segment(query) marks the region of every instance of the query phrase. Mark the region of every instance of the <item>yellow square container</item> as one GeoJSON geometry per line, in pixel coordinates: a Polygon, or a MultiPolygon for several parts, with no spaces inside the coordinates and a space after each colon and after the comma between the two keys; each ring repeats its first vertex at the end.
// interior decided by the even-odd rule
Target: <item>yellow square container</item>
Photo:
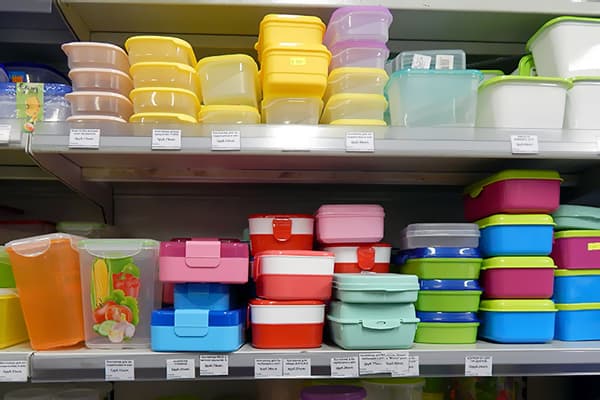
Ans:
{"type": "Polygon", "coordinates": [[[130,117],[129,122],[134,123],[153,123],[174,124],[197,123],[197,119],[187,114],[171,113],[150,113],[141,113],[135,114],[130,117]]]}
{"type": "Polygon", "coordinates": [[[260,99],[260,87],[258,75],[258,68],[254,59],[249,56],[241,54],[229,55],[206,57],[199,61],[196,68],[201,84],[203,103],[207,105],[245,105],[254,107],[258,106],[260,99]]]}
{"type": "Polygon", "coordinates": [[[192,46],[184,40],[178,38],[165,36],[147,36],[134,36],[129,38],[125,43],[125,47],[129,55],[129,60],[131,65],[142,62],[170,62],[187,64],[193,68],[196,64],[196,58],[192,46]]]}
{"type": "Polygon", "coordinates": [[[243,105],[208,105],[201,107],[201,111],[198,115],[198,122],[206,124],[260,124],[260,115],[257,108],[243,105]]]}
{"type": "Polygon", "coordinates": [[[200,109],[200,103],[197,97],[193,92],[184,89],[174,88],[151,87],[135,89],[130,93],[130,97],[133,103],[133,107],[134,113],[177,113],[186,114],[195,118],[200,109]]]}
{"type": "Polygon", "coordinates": [[[302,124],[315,125],[319,123],[319,119],[323,107],[323,103],[319,96],[310,98],[288,98],[266,99],[262,101],[262,114],[263,122],[270,124],[302,124]]]}
{"type": "Polygon", "coordinates": [[[200,80],[196,73],[195,69],[186,64],[165,62],[141,62],[131,66],[130,73],[133,79],[134,88],[153,87],[164,87],[179,88],[191,91],[199,97],[201,93],[200,86],[200,80]]]}
{"type": "Polygon", "coordinates": [[[387,102],[384,96],[372,94],[362,94],[346,93],[332,96],[327,102],[325,109],[321,118],[321,123],[328,124],[335,120],[346,119],[360,119],[383,120],[385,111],[387,107],[387,102]]]}
{"type": "Polygon", "coordinates": [[[0,348],[5,348],[28,340],[27,332],[19,300],[14,289],[0,289],[0,348]]]}
{"type": "Polygon", "coordinates": [[[372,119],[339,119],[329,122],[330,125],[338,125],[359,126],[387,126],[386,122],[382,120],[372,119]]]}
{"type": "Polygon", "coordinates": [[[287,98],[322,97],[325,92],[327,85],[328,68],[331,57],[331,53],[322,45],[297,47],[293,46],[286,46],[265,48],[262,55],[262,66],[261,75],[264,98],[287,98]]]}
{"type": "Polygon", "coordinates": [[[343,68],[337,68],[331,71],[328,78],[328,84],[324,99],[326,102],[332,95],[347,93],[356,93],[384,95],[384,88],[389,78],[385,70],[377,68],[362,68],[347,67],[343,68]]]}
{"type": "Polygon", "coordinates": [[[284,43],[294,43],[300,45],[321,45],[325,31],[325,25],[319,17],[312,16],[277,14],[267,14],[260,23],[259,41],[255,45],[260,61],[262,51],[268,47],[279,46],[284,43]]]}

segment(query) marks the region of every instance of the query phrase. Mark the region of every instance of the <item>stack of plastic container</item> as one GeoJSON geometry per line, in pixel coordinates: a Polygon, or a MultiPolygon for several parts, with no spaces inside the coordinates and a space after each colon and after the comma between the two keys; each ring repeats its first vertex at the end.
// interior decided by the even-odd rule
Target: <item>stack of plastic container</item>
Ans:
{"type": "Polygon", "coordinates": [[[332,53],[331,71],[328,80],[328,85],[325,97],[326,104],[320,123],[339,125],[385,125],[384,114],[387,108],[387,102],[383,94],[383,90],[388,80],[384,67],[389,54],[387,44],[392,16],[387,8],[380,6],[353,6],[336,9],[331,17],[325,35],[324,42],[332,53]]]}
{"type": "Polygon", "coordinates": [[[406,274],[416,274],[420,279],[420,291],[416,305],[417,316],[420,320],[414,341],[421,343],[455,344],[472,343],[476,341],[479,322],[476,314],[482,292],[479,286],[478,279],[482,260],[477,249],[480,235],[477,225],[461,223],[424,223],[408,225],[401,233],[401,259],[396,263],[401,264],[400,272],[406,274]]]}
{"type": "Polygon", "coordinates": [[[477,222],[481,231],[480,249],[485,259],[482,268],[482,280],[486,299],[480,303],[481,333],[482,338],[502,343],[541,343],[549,341],[554,337],[555,307],[550,299],[553,292],[554,263],[549,256],[552,250],[554,222],[549,213],[558,208],[561,182],[559,174],[553,171],[519,170],[506,170],[465,188],[464,198],[466,219],[477,222]]]}
{"type": "Polygon", "coordinates": [[[71,103],[71,116],[67,121],[104,121],[125,123],[131,115],[133,108],[128,96],[133,86],[129,73],[129,63],[126,52],[119,47],[108,43],[86,42],[63,43],[62,48],[68,57],[68,64],[70,69],[69,76],[73,84],[73,92],[66,95],[67,100],[71,103]]]}
{"type": "Polygon", "coordinates": [[[200,110],[200,82],[195,70],[196,64],[196,57],[190,43],[178,38],[162,36],[135,36],[129,38],[125,43],[125,47],[128,53],[134,89],[130,94],[134,113],[129,120],[130,122],[153,123],[196,123],[198,114],[200,110]]]}
{"type": "Polygon", "coordinates": [[[27,332],[21,309],[20,302],[16,291],[14,278],[9,258],[3,246],[0,246],[0,349],[8,347],[27,340],[27,332]]]}

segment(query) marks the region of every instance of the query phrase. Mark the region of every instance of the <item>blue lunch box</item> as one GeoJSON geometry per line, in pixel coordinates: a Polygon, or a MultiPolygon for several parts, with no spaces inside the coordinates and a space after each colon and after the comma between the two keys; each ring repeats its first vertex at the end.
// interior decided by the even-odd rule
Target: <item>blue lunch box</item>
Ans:
{"type": "Polygon", "coordinates": [[[560,269],[555,271],[554,286],[554,293],[553,300],[558,304],[581,303],[600,303],[600,270],[572,270],[560,269]]]}
{"type": "Polygon", "coordinates": [[[206,309],[216,311],[225,311],[232,308],[232,297],[230,293],[230,286],[226,284],[214,283],[182,283],[175,284],[174,293],[174,309],[206,309]]]}
{"type": "Polygon", "coordinates": [[[398,269],[399,273],[416,275],[421,279],[478,279],[482,261],[481,254],[477,248],[461,247],[429,247],[407,250],[402,252],[393,257],[393,262],[397,265],[402,265],[398,269]]]}
{"type": "Polygon", "coordinates": [[[563,341],[575,341],[600,340],[600,303],[581,303],[577,304],[556,304],[558,311],[556,315],[556,324],[555,339],[563,341]]]}

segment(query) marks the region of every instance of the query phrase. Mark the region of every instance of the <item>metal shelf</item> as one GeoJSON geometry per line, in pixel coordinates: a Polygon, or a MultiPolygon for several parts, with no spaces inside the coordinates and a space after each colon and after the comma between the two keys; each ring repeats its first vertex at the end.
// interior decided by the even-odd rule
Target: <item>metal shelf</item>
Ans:
{"type": "Polygon", "coordinates": [[[8,126],[10,130],[8,142],[0,143],[0,180],[50,180],[54,178],[39,168],[39,167],[26,151],[29,138],[29,135],[21,133],[21,121],[13,119],[0,120],[0,126],[8,126]]]}

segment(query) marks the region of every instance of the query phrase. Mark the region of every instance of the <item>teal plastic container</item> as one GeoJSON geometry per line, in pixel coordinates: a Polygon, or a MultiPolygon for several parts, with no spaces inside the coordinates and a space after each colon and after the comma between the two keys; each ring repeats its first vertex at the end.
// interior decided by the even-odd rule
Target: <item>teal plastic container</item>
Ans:
{"type": "Polygon", "coordinates": [[[554,221],[556,225],[555,228],[556,231],[567,230],[600,230],[600,208],[588,206],[568,205],[561,205],[553,214],[554,221]]]}
{"type": "Polygon", "coordinates": [[[414,275],[401,275],[388,273],[372,274],[348,273],[350,274],[334,274],[333,282],[334,298],[347,303],[414,303],[417,299],[419,288],[418,276],[414,275]]]}

